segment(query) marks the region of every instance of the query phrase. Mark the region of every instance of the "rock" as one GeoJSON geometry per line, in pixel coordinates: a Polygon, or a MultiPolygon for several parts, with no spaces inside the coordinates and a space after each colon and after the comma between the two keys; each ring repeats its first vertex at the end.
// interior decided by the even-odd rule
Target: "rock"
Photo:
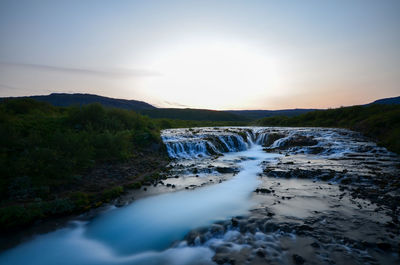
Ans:
{"type": "Polygon", "coordinates": [[[313,229],[313,228],[307,225],[302,225],[298,227],[298,231],[303,231],[301,232],[306,231],[312,231],[313,229]]]}
{"type": "Polygon", "coordinates": [[[272,191],[268,189],[264,188],[257,188],[255,191],[255,192],[260,193],[271,193],[272,191]]]}
{"type": "Polygon", "coordinates": [[[215,257],[212,258],[214,262],[216,262],[218,264],[233,264],[231,265],[235,264],[235,260],[229,257],[225,254],[224,253],[220,253],[213,256],[215,257]]]}
{"type": "Polygon", "coordinates": [[[318,144],[318,141],[313,138],[314,137],[298,135],[291,138],[284,142],[280,147],[281,148],[285,148],[297,146],[312,146],[318,144]]]}
{"type": "Polygon", "coordinates": [[[314,242],[310,245],[314,248],[320,248],[320,245],[316,242],[314,242]]]}
{"type": "Polygon", "coordinates": [[[230,249],[228,247],[224,246],[218,246],[215,250],[215,251],[217,254],[220,253],[229,253],[230,251],[230,249]]]}
{"type": "Polygon", "coordinates": [[[260,257],[265,257],[266,255],[266,253],[264,249],[260,248],[256,250],[256,255],[260,257]]]}
{"type": "Polygon", "coordinates": [[[381,243],[377,243],[377,247],[381,249],[382,250],[387,251],[391,250],[391,245],[389,243],[383,242],[379,242],[381,243]]]}
{"type": "Polygon", "coordinates": [[[235,168],[225,167],[216,167],[216,171],[220,173],[233,173],[237,171],[235,168]]]}
{"type": "MultiPolygon", "coordinates": [[[[323,152],[324,150],[324,148],[318,146],[316,147],[312,147],[308,148],[309,153],[312,154],[319,154],[323,152]]],[[[310,163],[310,161],[306,162],[309,163],[310,163]]]]}
{"type": "Polygon", "coordinates": [[[263,229],[265,233],[273,232],[279,229],[279,228],[280,227],[275,224],[270,222],[266,222],[265,224],[264,222],[263,229]]]}
{"type": "Polygon", "coordinates": [[[239,223],[238,219],[234,218],[232,218],[231,221],[231,223],[233,227],[237,227],[239,224],[239,223]]]}
{"type": "Polygon", "coordinates": [[[275,142],[275,141],[284,137],[286,137],[286,135],[278,133],[273,133],[269,134],[267,138],[264,142],[265,143],[261,143],[262,145],[267,147],[268,146],[269,146],[275,142]]]}
{"type": "Polygon", "coordinates": [[[275,215],[274,213],[270,212],[268,212],[267,215],[269,217],[271,217],[275,215]]]}
{"type": "Polygon", "coordinates": [[[220,234],[224,233],[225,229],[224,226],[223,226],[219,224],[215,224],[211,225],[211,226],[210,230],[212,234],[220,234]]]}
{"type": "Polygon", "coordinates": [[[293,254],[292,257],[295,264],[300,265],[304,264],[305,263],[305,259],[301,256],[296,254],[293,254]]]}

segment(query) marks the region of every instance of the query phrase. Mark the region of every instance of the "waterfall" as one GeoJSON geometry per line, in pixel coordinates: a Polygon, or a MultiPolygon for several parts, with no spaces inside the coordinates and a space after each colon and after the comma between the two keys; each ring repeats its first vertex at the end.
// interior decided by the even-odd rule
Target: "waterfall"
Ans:
{"type": "Polygon", "coordinates": [[[256,144],[259,145],[263,145],[269,134],[268,130],[264,128],[229,128],[220,127],[216,128],[204,128],[200,131],[196,130],[178,129],[170,129],[162,131],[162,138],[168,153],[171,158],[186,159],[222,154],[228,152],[235,152],[247,150],[256,144]]]}

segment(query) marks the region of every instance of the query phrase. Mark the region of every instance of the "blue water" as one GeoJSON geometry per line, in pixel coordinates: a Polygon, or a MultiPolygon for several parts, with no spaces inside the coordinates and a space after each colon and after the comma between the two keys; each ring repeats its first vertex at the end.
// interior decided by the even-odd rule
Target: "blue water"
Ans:
{"type": "Polygon", "coordinates": [[[260,184],[256,174],[261,173],[260,163],[265,160],[274,159],[277,155],[263,152],[261,146],[254,146],[246,151],[226,154],[222,159],[236,159],[243,156],[249,159],[239,163],[241,170],[239,174],[231,179],[222,183],[189,191],[182,191],[159,195],[142,199],[135,202],[128,206],[107,211],[90,222],[76,222],[67,227],[48,234],[38,236],[32,240],[0,254],[0,265],[50,265],[59,264],[94,265],[105,264],[109,265],[120,264],[205,264],[211,261],[213,253],[210,249],[203,247],[188,247],[183,244],[179,247],[169,248],[174,241],[181,240],[192,229],[210,224],[219,220],[225,220],[232,216],[245,214],[252,205],[250,198],[251,193],[260,184]]]}

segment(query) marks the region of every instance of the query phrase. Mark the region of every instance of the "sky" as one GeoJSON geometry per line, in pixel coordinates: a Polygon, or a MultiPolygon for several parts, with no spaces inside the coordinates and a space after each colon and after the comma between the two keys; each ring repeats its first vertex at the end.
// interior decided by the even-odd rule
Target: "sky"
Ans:
{"type": "Polygon", "coordinates": [[[0,0],[0,97],[38,95],[44,95],[56,92],[96,94],[109,97],[142,100],[159,107],[200,108],[223,110],[233,109],[329,108],[368,103],[380,98],[400,96],[400,0],[356,0],[246,1],[224,0],[178,1],[68,0],[0,0]]]}

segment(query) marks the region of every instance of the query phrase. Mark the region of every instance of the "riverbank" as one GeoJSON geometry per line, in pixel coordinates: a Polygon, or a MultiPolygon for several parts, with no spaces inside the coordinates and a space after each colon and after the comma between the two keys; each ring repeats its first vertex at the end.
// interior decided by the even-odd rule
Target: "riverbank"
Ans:
{"type": "Polygon", "coordinates": [[[98,104],[76,107],[62,108],[28,99],[11,99],[0,102],[0,139],[1,143],[0,164],[0,233],[9,233],[43,219],[54,218],[80,213],[99,206],[121,195],[128,189],[140,188],[143,183],[157,179],[169,161],[160,137],[160,129],[148,118],[127,110],[107,109],[98,104]]]}
{"type": "Polygon", "coordinates": [[[308,113],[293,117],[278,116],[265,118],[253,122],[254,125],[261,126],[308,127],[320,127],[345,128],[359,132],[391,151],[400,154],[400,125],[400,105],[391,105],[373,104],[371,105],[344,107],[333,109],[312,111],[308,113]]]}

